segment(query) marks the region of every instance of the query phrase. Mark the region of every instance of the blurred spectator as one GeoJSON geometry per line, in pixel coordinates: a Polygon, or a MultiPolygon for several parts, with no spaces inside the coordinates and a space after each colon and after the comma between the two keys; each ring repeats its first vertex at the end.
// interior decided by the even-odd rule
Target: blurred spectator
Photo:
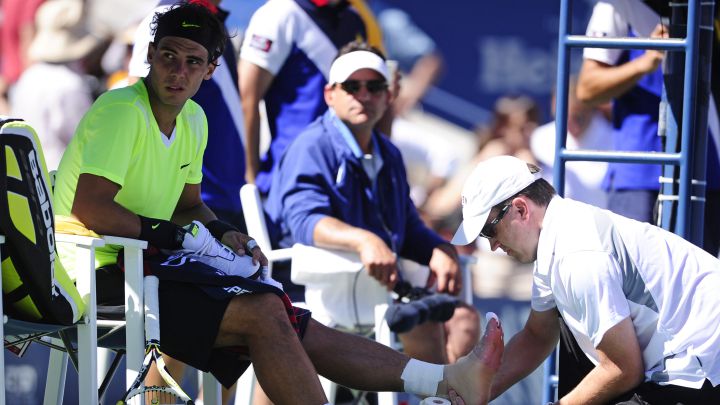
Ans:
{"type": "Polygon", "coordinates": [[[7,100],[9,89],[19,78],[22,72],[28,64],[27,51],[35,34],[35,15],[38,8],[45,0],[2,0],[2,24],[0,24],[0,49],[2,57],[0,72],[0,113],[7,113],[9,108],[7,104],[7,100]]]}
{"type": "MultiPolygon", "coordinates": [[[[403,75],[402,83],[399,94],[395,96],[392,106],[396,116],[401,116],[416,106],[430,87],[437,79],[442,71],[443,65],[443,59],[431,37],[416,25],[408,13],[381,0],[369,0],[370,6],[376,16],[382,32],[387,58],[397,61],[400,70],[407,73],[403,75]]],[[[363,0],[350,0],[353,4],[363,0]]]]}
{"type": "MultiPolygon", "coordinates": [[[[577,96],[582,102],[595,106],[613,100],[613,149],[620,151],[662,151],[662,146],[658,131],[659,105],[663,79],[660,67],[665,52],[654,50],[633,50],[586,48],[583,53],[584,59],[578,79],[577,96]]],[[[659,188],[660,165],[609,163],[603,187],[608,191],[608,207],[611,211],[639,221],[653,222],[653,214],[659,188]]],[[[604,0],[596,4],[587,27],[587,35],[601,37],[668,37],[667,28],[660,24],[660,16],[640,0],[604,0]]]]}
{"type": "MultiPolygon", "coordinates": [[[[474,157],[464,166],[442,187],[429,196],[424,208],[425,217],[440,234],[450,239],[462,220],[462,208],[460,196],[464,182],[478,163],[492,157],[509,154],[531,163],[536,161],[530,147],[530,136],[537,127],[539,118],[539,107],[529,96],[503,96],[496,101],[490,124],[477,129],[477,150],[474,157]]],[[[532,266],[519,263],[509,256],[492,252],[486,238],[478,238],[475,244],[456,247],[460,253],[473,254],[478,258],[477,265],[473,269],[474,288],[482,295],[488,297],[497,297],[507,295],[520,299],[527,299],[528,293],[518,281],[531,277],[532,266]]]]}
{"type": "Polygon", "coordinates": [[[504,96],[497,100],[493,114],[493,119],[490,126],[477,129],[478,139],[478,152],[474,164],[491,157],[502,155],[511,155],[531,163],[535,161],[529,146],[530,136],[539,123],[539,110],[537,104],[529,96],[504,96]]]}
{"type": "Polygon", "coordinates": [[[93,102],[93,89],[85,78],[87,65],[86,60],[102,41],[88,31],[86,24],[84,2],[73,0],[51,0],[41,5],[37,12],[36,19],[37,32],[29,48],[29,59],[35,61],[22,74],[14,87],[10,99],[12,115],[26,120],[36,129],[44,151],[48,169],[55,169],[81,118],[93,102]]]}
{"type": "MultiPolygon", "coordinates": [[[[208,127],[208,140],[203,162],[202,199],[221,220],[231,223],[241,231],[246,233],[246,229],[239,196],[239,190],[245,183],[245,158],[242,131],[243,119],[238,84],[237,52],[229,41],[211,79],[203,81],[199,91],[191,98],[202,107],[207,117],[208,127]]],[[[157,6],[138,26],[134,39],[135,44],[129,66],[129,74],[133,83],[139,77],[144,77],[148,74],[147,53],[148,45],[152,40],[150,26],[154,13],[165,11],[174,4],[177,0],[161,0],[157,6]]],[[[227,20],[228,12],[219,7],[222,0],[190,0],[190,2],[203,3],[209,8],[216,11],[223,21],[227,20]]]]}
{"type": "MultiPolygon", "coordinates": [[[[131,78],[129,75],[129,66],[131,59],[134,46],[134,35],[137,29],[137,25],[134,25],[116,34],[104,56],[103,54],[102,64],[103,70],[108,73],[106,81],[106,86],[107,90],[125,87],[131,84],[131,78]]],[[[137,79],[133,77],[133,82],[137,79]]]]}
{"type": "MultiPolygon", "coordinates": [[[[598,109],[579,102],[576,96],[577,79],[572,77],[569,84],[566,146],[568,150],[578,149],[589,150],[607,150],[611,148],[609,140],[613,130],[610,124],[604,116],[598,109]]],[[[602,208],[607,208],[607,194],[602,188],[602,184],[607,168],[607,162],[595,162],[579,161],[565,163],[565,191],[564,196],[602,208]]],[[[530,143],[532,152],[540,164],[544,178],[552,184],[552,169],[554,165],[556,133],[556,120],[539,127],[532,133],[530,143]]],[[[551,107],[553,115],[555,114],[555,95],[553,95],[551,107]]]]}
{"type": "MultiPolygon", "coordinates": [[[[399,151],[375,127],[392,100],[388,87],[390,79],[384,59],[364,44],[352,43],[341,50],[330,71],[329,81],[324,90],[324,97],[330,109],[305,129],[289,147],[276,172],[267,202],[267,213],[276,232],[279,247],[289,247],[296,243],[352,251],[358,254],[368,274],[390,290],[402,279],[403,275],[397,261],[400,256],[430,267],[427,286],[436,284],[438,291],[457,295],[460,291],[462,279],[458,257],[455,249],[422,223],[410,198],[405,170],[399,151]]],[[[405,352],[424,360],[439,363],[454,361],[468,352],[479,337],[478,316],[472,308],[462,304],[445,326],[437,322],[423,323],[400,336],[405,352]]]]}
{"type": "Polygon", "coordinates": [[[322,94],[330,66],[340,47],[359,38],[367,38],[367,31],[362,19],[346,0],[270,0],[255,12],[246,31],[241,51],[241,64],[240,85],[245,116],[246,158],[247,163],[246,176],[248,181],[256,184],[262,194],[267,194],[270,187],[272,176],[285,149],[306,126],[328,109],[322,94]],[[260,155],[260,116],[259,103],[264,100],[271,137],[269,149],[264,157],[260,155]]]}
{"type": "Polygon", "coordinates": [[[443,121],[445,127],[441,128],[437,125],[429,125],[429,121],[434,117],[418,117],[417,113],[410,118],[402,117],[396,117],[392,125],[393,133],[391,140],[401,152],[408,176],[408,181],[411,187],[411,197],[418,208],[422,210],[427,199],[435,190],[443,186],[457,171],[461,161],[457,151],[457,145],[451,144],[451,137],[448,133],[452,124],[443,121]]]}
{"type": "Polygon", "coordinates": [[[458,197],[461,193],[463,183],[471,171],[478,163],[491,157],[503,155],[512,155],[530,163],[537,162],[531,151],[529,142],[530,136],[538,125],[539,115],[538,107],[532,99],[526,96],[504,96],[497,100],[493,113],[493,118],[489,126],[478,129],[478,149],[476,155],[465,167],[458,171],[446,185],[438,189],[430,196],[424,207],[424,212],[435,228],[443,234],[448,229],[452,230],[456,229],[460,222],[461,201],[458,197]]]}
{"type": "MultiPolygon", "coordinates": [[[[401,83],[390,108],[378,125],[378,129],[383,133],[392,137],[392,141],[401,151],[409,177],[412,199],[418,207],[422,207],[428,195],[444,184],[457,168],[458,159],[447,139],[437,132],[433,132],[409,117],[407,113],[415,107],[439,76],[443,67],[443,59],[431,37],[416,25],[408,13],[383,1],[379,0],[350,0],[351,4],[359,10],[369,7],[376,16],[388,59],[396,64],[398,69],[403,72],[401,83]]],[[[373,22],[369,19],[365,19],[367,25],[373,22]]]]}

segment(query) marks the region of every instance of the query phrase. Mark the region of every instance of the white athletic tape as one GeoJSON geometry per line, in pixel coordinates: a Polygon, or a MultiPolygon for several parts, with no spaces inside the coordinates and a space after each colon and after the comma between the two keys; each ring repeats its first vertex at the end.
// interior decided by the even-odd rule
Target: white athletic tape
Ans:
{"type": "Polygon", "coordinates": [[[250,239],[246,244],[247,251],[250,252],[256,247],[258,246],[257,242],[253,239],[250,239]]]}
{"type": "Polygon", "coordinates": [[[500,321],[498,316],[493,312],[487,312],[485,316],[486,320],[487,323],[488,321],[489,323],[490,319],[495,319],[498,324],[498,326],[500,325],[500,321]]]}
{"type": "Polygon", "coordinates": [[[444,366],[425,362],[414,359],[411,359],[406,365],[401,377],[404,383],[404,388],[405,392],[416,394],[422,396],[431,396],[436,395],[439,383],[443,380],[444,366]]]}

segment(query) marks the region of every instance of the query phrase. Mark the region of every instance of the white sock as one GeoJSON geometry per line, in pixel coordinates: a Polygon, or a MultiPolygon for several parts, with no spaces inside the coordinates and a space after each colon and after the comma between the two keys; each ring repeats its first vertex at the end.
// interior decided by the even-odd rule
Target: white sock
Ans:
{"type": "Polygon", "coordinates": [[[444,365],[433,364],[421,361],[412,358],[406,365],[401,376],[404,383],[404,388],[405,392],[425,396],[433,396],[437,394],[438,385],[443,379],[444,369],[444,365]]]}

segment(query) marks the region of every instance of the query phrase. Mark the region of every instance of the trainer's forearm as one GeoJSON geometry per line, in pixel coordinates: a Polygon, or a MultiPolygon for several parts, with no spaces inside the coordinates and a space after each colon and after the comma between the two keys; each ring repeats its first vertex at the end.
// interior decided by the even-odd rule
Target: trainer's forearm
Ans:
{"type": "Polygon", "coordinates": [[[508,342],[505,348],[501,365],[493,381],[491,389],[491,399],[495,398],[504,392],[516,383],[527,376],[539,366],[547,357],[555,347],[557,343],[557,339],[541,339],[524,329],[523,329],[508,342]]]}
{"type": "Polygon", "coordinates": [[[559,400],[559,405],[583,405],[604,404],[624,393],[630,390],[639,384],[637,378],[623,374],[621,370],[605,368],[601,366],[597,366],[567,395],[559,400]]]}

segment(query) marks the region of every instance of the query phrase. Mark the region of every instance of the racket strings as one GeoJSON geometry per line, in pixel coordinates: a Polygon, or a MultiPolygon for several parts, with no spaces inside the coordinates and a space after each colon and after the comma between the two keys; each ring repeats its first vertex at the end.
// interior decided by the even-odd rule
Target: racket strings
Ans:
{"type": "Polygon", "coordinates": [[[185,401],[181,398],[177,396],[174,392],[169,391],[169,387],[161,386],[151,386],[145,388],[145,391],[144,395],[145,399],[145,403],[151,405],[163,405],[188,404],[189,402],[185,401]]]}

